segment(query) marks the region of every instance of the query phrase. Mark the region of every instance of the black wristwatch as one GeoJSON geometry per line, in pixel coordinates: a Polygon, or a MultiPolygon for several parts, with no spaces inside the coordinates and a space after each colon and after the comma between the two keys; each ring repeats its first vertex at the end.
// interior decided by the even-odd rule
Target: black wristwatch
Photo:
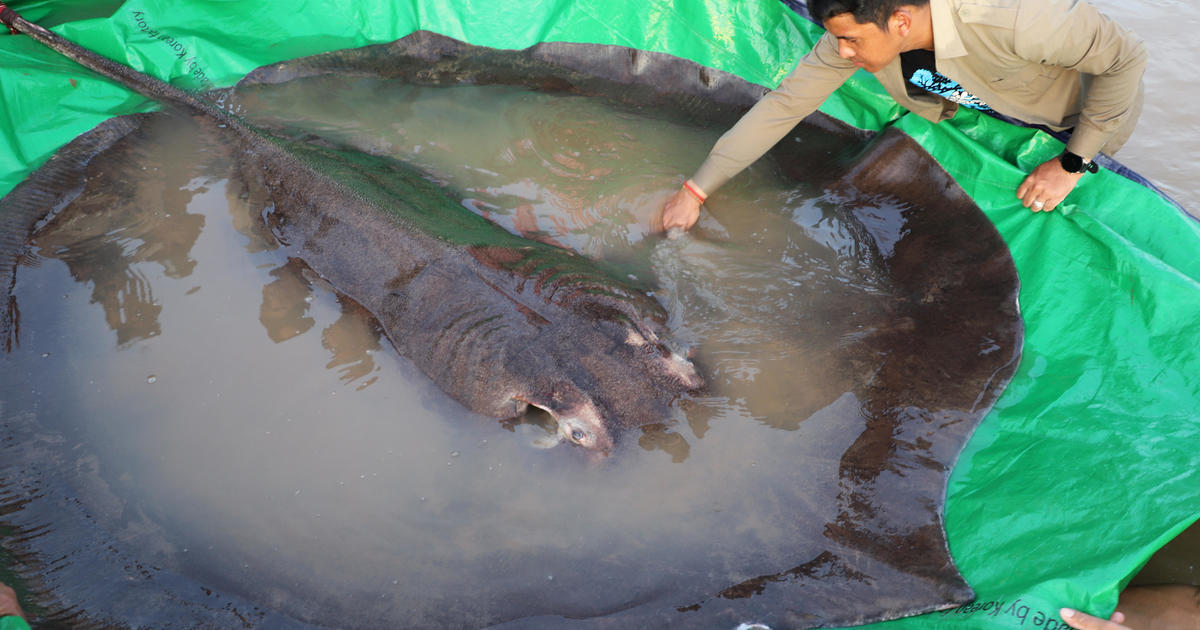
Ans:
{"type": "Polygon", "coordinates": [[[1085,162],[1081,156],[1065,150],[1059,157],[1060,163],[1064,170],[1071,173],[1082,173],[1087,172],[1094,173],[1098,171],[1098,165],[1093,161],[1089,162],[1085,162]]]}

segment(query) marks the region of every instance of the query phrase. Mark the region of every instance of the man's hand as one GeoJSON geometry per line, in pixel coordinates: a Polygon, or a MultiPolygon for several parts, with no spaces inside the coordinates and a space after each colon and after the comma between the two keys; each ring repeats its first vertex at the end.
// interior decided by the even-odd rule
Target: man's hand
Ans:
{"type": "Polygon", "coordinates": [[[1070,173],[1063,169],[1058,156],[1040,165],[1024,180],[1017,190],[1017,197],[1021,199],[1023,205],[1035,212],[1050,211],[1056,208],[1074,188],[1084,173],[1070,173]]]}
{"type": "Polygon", "coordinates": [[[16,594],[12,588],[0,582],[0,617],[7,616],[17,616],[25,619],[25,615],[19,605],[16,594]]]}
{"type": "Polygon", "coordinates": [[[1132,630],[1126,626],[1121,625],[1125,619],[1124,614],[1115,611],[1108,621],[1091,615],[1063,607],[1060,611],[1061,618],[1071,627],[1080,630],[1132,630]]]}
{"type": "Polygon", "coordinates": [[[679,228],[686,230],[693,226],[698,220],[701,203],[697,197],[685,189],[681,188],[662,205],[662,227],[664,231],[674,228],[679,228]]]}

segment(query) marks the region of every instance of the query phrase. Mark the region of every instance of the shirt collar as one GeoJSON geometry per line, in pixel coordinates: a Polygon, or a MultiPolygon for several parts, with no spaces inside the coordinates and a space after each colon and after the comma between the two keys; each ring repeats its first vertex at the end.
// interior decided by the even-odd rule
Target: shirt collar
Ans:
{"type": "Polygon", "coordinates": [[[932,27],[934,35],[935,53],[936,58],[948,58],[965,56],[967,52],[955,26],[954,13],[949,0],[930,0],[929,4],[932,22],[932,27]]]}

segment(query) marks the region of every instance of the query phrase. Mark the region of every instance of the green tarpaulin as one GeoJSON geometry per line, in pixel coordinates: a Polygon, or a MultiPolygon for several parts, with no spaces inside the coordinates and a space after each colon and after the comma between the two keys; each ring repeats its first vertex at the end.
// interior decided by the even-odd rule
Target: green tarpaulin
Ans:
{"type": "MultiPolygon", "coordinates": [[[[1059,606],[1073,606],[1107,617],[1124,582],[1159,548],[1200,515],[1200,225],[1153,191],[1108,170],[1086,177],[1058,212],[1034,214],[1021,207],[1013,193],[1026,172],[1063,149],[1061,143],[1041,132],[1018,128],[968,110],[937,126],[899,110],[869,74],[858,73],[822,110],[855,126],[874,130],[893,124],[917,139],[967,190],[1007,240],[1019,271],[1026,340],[1019,372],[965,450],[949,484],[946,521],[952,553],[979,599],[959,609],[876,625],[881,628],[1057,628],[1059,606]]],[[[422,28],[482,46],[518,49],[546,40],[613,44],[675,54],[773,88],[821,32],[777,0],[364,0],[229,1],[131,0],[123,4],[73,1],[9,3],[28,18],[101,53],[188,89],[228,86],[259,65],[332,50],[388,42],[422,28]]],[[[67,141],[114,115],[154,109],[154,105],[54,54],[27,38],[0,35],[0,192],[7,192],[67,141]]]]}

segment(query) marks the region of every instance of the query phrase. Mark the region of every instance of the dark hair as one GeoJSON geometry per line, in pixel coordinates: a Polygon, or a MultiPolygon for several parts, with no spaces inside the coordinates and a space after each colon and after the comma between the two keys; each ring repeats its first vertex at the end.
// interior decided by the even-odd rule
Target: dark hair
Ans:
{"type": "Polygon", "coordinates": [[[839,14],[850,13],[858,24],[874,23],[883,30],[888,30],[888,22],[893,13],[901,6],[925,6],[930,0],[810,0],[808,5],[810,16],[822,23],[839,14]]]}

